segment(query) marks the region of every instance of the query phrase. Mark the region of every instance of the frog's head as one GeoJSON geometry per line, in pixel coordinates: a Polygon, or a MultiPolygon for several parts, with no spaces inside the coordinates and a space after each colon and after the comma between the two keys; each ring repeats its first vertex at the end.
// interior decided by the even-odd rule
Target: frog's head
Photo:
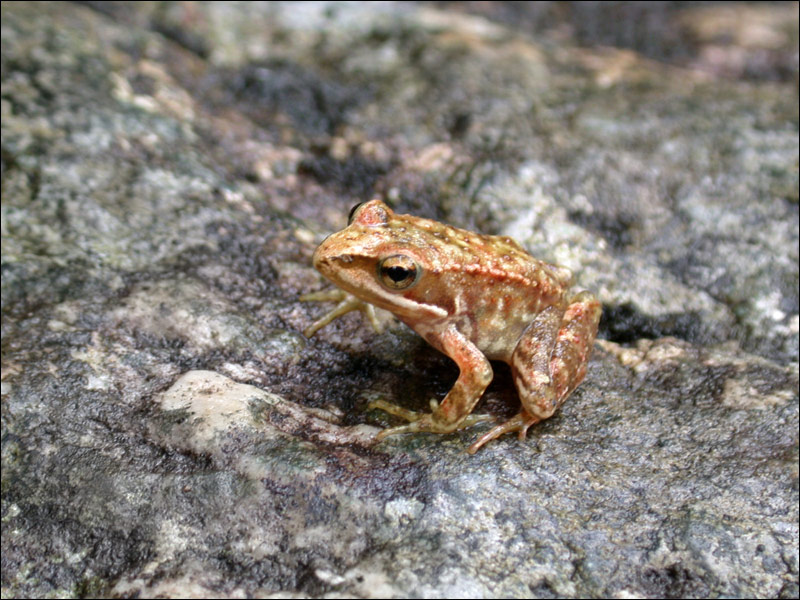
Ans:
{"type": "Polygon", "coordinates": [[[328,279],[341,288],[366,301],[399,315],[420,318],[420,310],[438,315],[439,309],[422,305],[414,290],[432,269],[428,259],[430,243],[427,239],[425,228],[419,225],[427,220],[395,214],[385,203],[376,199],[356,206],[351,210],[349,223],[346,228],[327,237],[313,254],[313,266],[328,279]]]}

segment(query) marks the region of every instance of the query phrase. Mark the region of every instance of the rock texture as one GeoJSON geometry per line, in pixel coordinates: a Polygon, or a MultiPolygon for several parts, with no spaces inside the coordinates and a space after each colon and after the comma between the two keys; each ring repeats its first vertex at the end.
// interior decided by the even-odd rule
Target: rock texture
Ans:
{"type": "MultiPolygon", "coordinates": [[[[637,3],[617,3],[601,14],[589,3],[30,3],[2,4],[2,597],[722,597],[798,597],[798,28],[796,3],[647,9],[637,3]],[[300,332],[325,308],[297,301],[301,294],[324,286],[309,260],[315,246],[328,232],[343,227],[350,206],[373,195],[385,197],[396,209],[479,231],[512,235],[537,256],[569,266],[605,303],[602,330],[586,380],[556,416],[532,429],[524,443],[508,435],[469,457],[463,450],[487,425],[447,436],[407,435],[374,444],[372,434],[395,421],[365,406],[377,396],[420,410],[450,389],[455,366],[393,320],[380,336],[351,314],[306,340],[300,332]]],[[[518,408],[508,372],[500,368],[481,410],[505,416],[518,408]]]]}

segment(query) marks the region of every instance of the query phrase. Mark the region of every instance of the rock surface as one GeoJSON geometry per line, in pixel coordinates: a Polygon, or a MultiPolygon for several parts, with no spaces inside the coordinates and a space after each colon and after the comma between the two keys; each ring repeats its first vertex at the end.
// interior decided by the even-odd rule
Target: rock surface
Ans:
{"type": "MultiPolygon", "coordinates": [[[[798,127],[796,3],[658,9],[657,20],[636,3],[616,3],[607,15],[574,5],[495,3],[17,3],[2,4],[2,596],[309,597],[798,597],[798,127]],[[372,435],[394,420],[365,406],[377,396],[420,410],[450,389],[456,367],[398,323],[379,336],[351,314],[306,340],[300,332],[325,308],[298,302],[298,295],[324,286],[309,262],[316,242],[344,224],[350,206],[377,193],[402,211],[489,233],[512,234],[535,255],[567,266],[605,303],[602,330],[585,382],[554,417],[531,430],[525,443],[507,435],[470,457],[463,450],[486,426],[446,436],[407,435],[374,444],[372,435]],[[644,22],[642,37],[626,37],[632,23],[644,22]]],[[[503,415],[518,408],[509,373],[500,367],[481,410],[503,415]]]]}

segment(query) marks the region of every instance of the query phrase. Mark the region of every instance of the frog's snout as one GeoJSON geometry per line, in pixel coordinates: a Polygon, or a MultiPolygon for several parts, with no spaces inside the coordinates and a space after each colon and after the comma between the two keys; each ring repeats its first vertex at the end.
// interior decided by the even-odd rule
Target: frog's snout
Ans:
{"type": "Polygon", "coordinates": [[[315,252],[313,261],[315,268],[319,269],[320,267],[325,268],[330,268],[337,263],[343,263],[345,264],[353,262],[354,259],[352,255],[348,254],[334,255],[330,256],[324,255],[317,256],[315,252]]]}
{"type": "Polygon", "coordinates": [[[354,258],[352,254],[346,253],[338,253],[332,250],[329,245],[325,245],[327,240],[320,245],[314,253],[312,259],[314,268],[326,276],[337,271],[343,265],[353,262],[354,258]]]}
{"type": "Polygon", "coordinates": [[[316,249],[312,256],[312,265],[318,270],[325,268],[330,264],[329,241],[331,236],[327,236],[316,249]]]}

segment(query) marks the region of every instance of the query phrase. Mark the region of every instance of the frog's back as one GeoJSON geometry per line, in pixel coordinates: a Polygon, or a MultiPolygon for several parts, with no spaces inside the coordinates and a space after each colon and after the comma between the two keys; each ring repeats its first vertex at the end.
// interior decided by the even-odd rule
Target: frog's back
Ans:
{"type": "Polygon", "coordinates": [[[572,275],[569,270],[539,260],[529,255],[514,241],[509,238],[500,236],[485,236],[492,238],[491,247],[504,249],[501,254],[483,256],[476,270],[466,267],[463,303],[470,308],[465,314],[469,320],[470,338],[489,358],[508,362],[520,337],[539,313],[549,306],[563,304],[567,290],[571,283],[572,275]]]}
{"type": "MultiPolygon", "coordinates": [[[[438,305],[447,312],[446,320],[452,323],[491,359],[507,360],[523,332],[539,312],[548,306],[562,303],[565,291],[571,283],[572,273],[567,269],[546,263],[531,256],[512,238],[505,236],[484,235],[453,227],[429,220],[398,214],[391,224],[395,237],[393,245],[413,251],[415,258],[423,265],[426,275],[408,294],[421,302],[438,305]]],[[[428,325],[406,321],[423,335],[428,325]]]]}

